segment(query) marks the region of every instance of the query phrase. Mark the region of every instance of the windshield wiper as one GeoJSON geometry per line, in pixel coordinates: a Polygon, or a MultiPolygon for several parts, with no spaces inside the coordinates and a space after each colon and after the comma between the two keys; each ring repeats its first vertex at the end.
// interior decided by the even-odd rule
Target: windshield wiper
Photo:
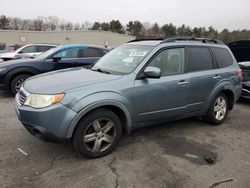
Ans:
{"type": "Polygon", "coordinates": [[[90,69],[93,71],[102,72],[100,73],[110,74],[110,72],[102,70],[103,69],[98,68],[96,69],[90,69]]]}

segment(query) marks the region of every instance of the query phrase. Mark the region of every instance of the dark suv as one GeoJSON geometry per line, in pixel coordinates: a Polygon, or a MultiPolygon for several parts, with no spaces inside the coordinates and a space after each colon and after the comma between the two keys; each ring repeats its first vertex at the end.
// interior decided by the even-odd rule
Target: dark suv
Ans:
{"type": "Polygon", "coordinates": [[[77,67],[81,66],[86,68],[93,66],[96,61],[101,57],[108,52],[108,49],[95,46],[85,45],[80,45],[69,45],[59,46],[48,51],[40,55],[33,59],[26,59],[14,60],[0,63],[0,89],[7,89],[14,93],[18,92],[20,88],[23,81],[29,77],[42,73],[62,69],[73,67],[77,67]]]}
{"type": "Polygon", "coordinates": [[[76,150],[85,156],[93,158],[108,154],[113,150],[120,138],[122,131],[130,132],[136,128],[161,122],[195,116],[200,116],[213,125],[218,125],[223,123],[228,113],[233,107],[241,92],[241,70],[228,47],[218,40],[190,38],[172,38],[160,41],[148,41],[130,42],[114,49],[99,60],[91,70],[78,68],[40,75],[26,80],[20,91],[16,96],[16,111],[19,119],[30,133],[39,138],[50,140],[63,140],[72,139],[76,150]]]}

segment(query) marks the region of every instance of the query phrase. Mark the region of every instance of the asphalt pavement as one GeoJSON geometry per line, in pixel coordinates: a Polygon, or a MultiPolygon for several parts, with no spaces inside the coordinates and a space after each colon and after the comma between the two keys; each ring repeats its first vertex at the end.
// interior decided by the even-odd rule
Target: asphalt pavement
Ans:
{"type": "Polygon", "coordinates": [[[118,146],[113,153],[101,158],[92,160],[84,158],[77,154],[70,143],[64,144],[56,144],[39,140],[28,133],[17,119],[14,107],[14,97],[5,92],[0,92],[0,183],[1,187],[67,187],[108,188],[127,187],[150,188],[181,187],[185,188],[194,187],[250,187],[250,102],[244,101],[238,102],[230,113],[225,123],[220,126],[212,126],[203,122],[198,118],[192,118],[139,129],[134,131],[128,135],[123,135],[122,139],[118,146]]]}

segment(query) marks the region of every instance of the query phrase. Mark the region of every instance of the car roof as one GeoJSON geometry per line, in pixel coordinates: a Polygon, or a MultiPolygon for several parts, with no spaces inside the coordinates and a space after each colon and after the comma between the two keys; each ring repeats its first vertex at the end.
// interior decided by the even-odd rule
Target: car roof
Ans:
{"type": "Polygon", "coordinates": [[[131,41],[126,44],[131,45],[139,45],[152,46],[156,46],[160,44],[162,40],[141,40],[139,41],[131,41]]]}
{"type": "Polygon", "coordinates": [[[77,48],[85,48],[90,47],[102,49],[106,49],[104,48],[99,46],[84,44],[68,44],[64,45],[60,45],[59,47],[62,49],[77,48]]]}
{"type": "Polygon", "coordinates": [[[225,44],[219,40],[210,38],[205,38],[187,37],[169,37],[171,38],[161,39],[141,39],[129,41],[128,44],[139,45],[158,46],[156,45],[163,44],[168,44],[169,46],[178,44],[179,45],[188,45],[186,44],[205,46],[225,46],[225,44]]]}

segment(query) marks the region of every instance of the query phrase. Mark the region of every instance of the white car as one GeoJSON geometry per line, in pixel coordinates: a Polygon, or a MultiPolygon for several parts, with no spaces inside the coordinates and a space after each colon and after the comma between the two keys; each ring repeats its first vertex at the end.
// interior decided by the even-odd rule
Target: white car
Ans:
{"type": "Polygon", "coordinates": [[[4,61],[15,59],[26,58],[33,58],[50,49],[53,48],[57,47],[57,45],[51,44],[30,44],[21,47],[14,51],[13,52],[5,53],[0,54],[0,59],[2,59],[4,61]]]}

